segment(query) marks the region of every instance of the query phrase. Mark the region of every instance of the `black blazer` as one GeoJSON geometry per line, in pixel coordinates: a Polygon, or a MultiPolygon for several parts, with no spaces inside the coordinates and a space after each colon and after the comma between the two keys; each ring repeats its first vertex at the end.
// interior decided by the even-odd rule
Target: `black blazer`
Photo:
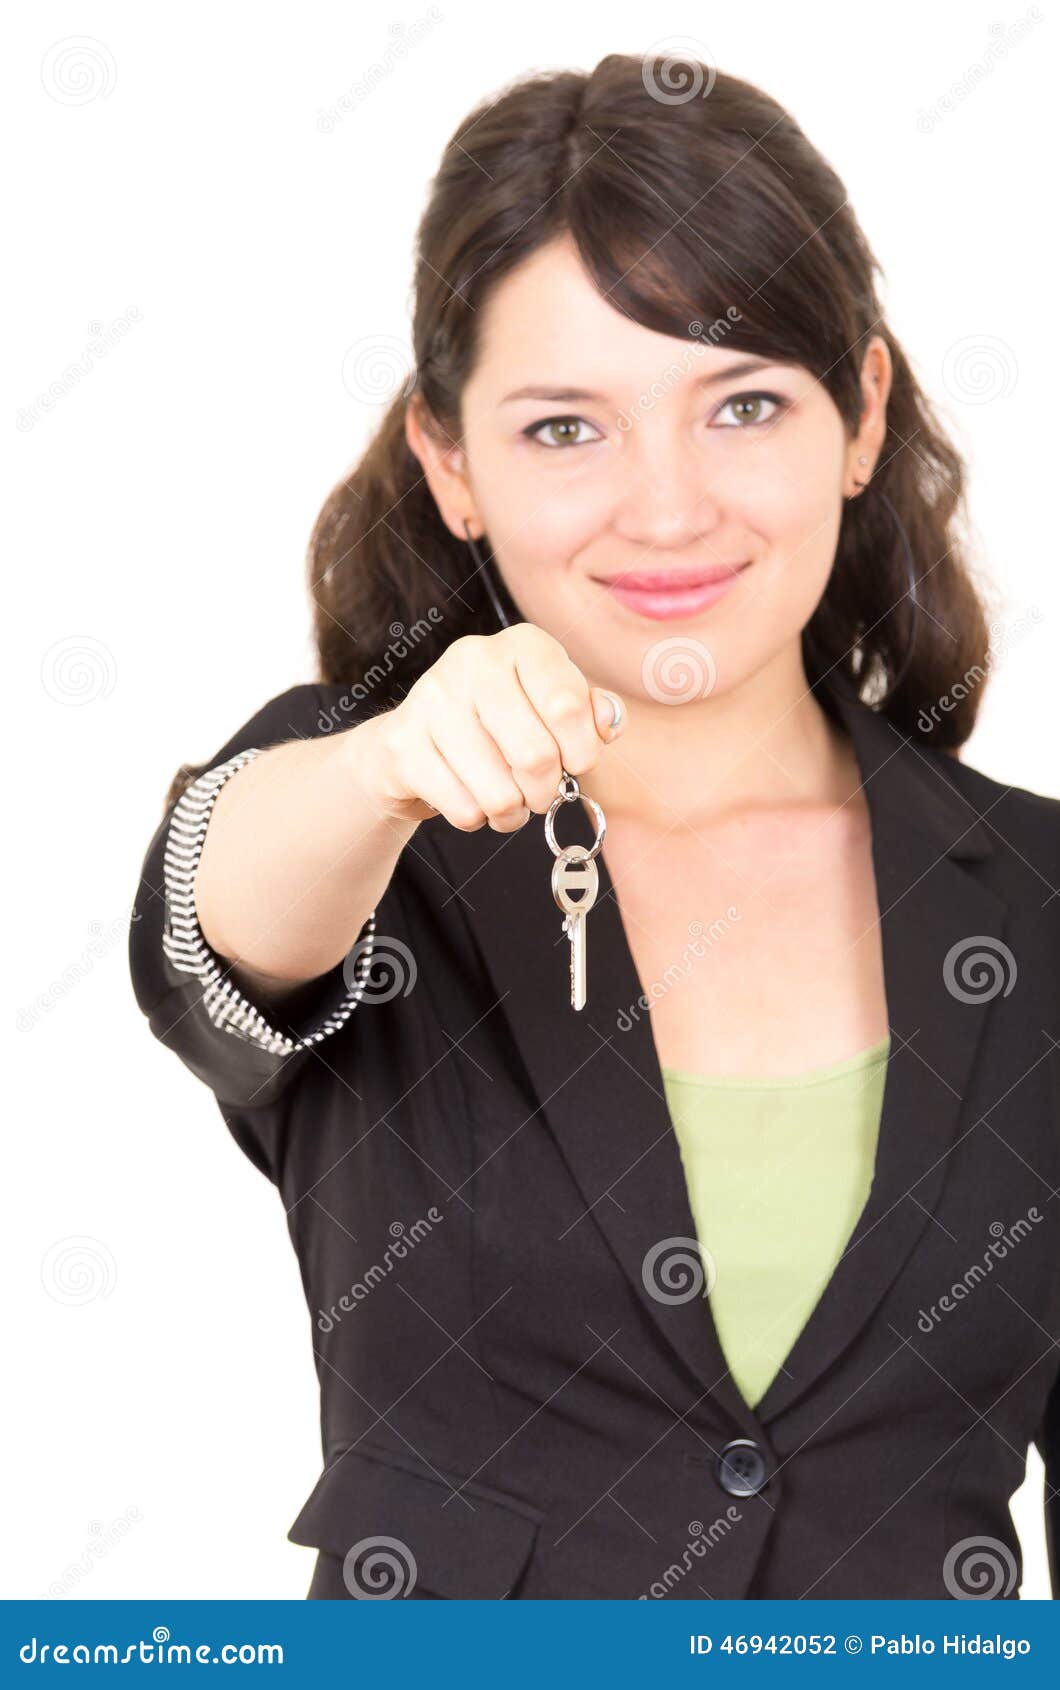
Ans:
{"type": "MultiPolygon", "coordinates": [[[[1046,1462],[1052,1595],[1060,1581],[1060,800],[1004,785],[907,739],[835,681],[821,697],[851,731],[870,808],[892,1044],[871,1194],[840,1263],[766,1395],[753,1410],[736,1389],[695,1275],[695,1228],[647,1011],[603,854],[598,902],[588,920],[588,1006],[569,1007],[568,958],[540,816],[513,835],[461,832],[439,817],[419,827],[377,908],[375,952],[361,1003],[338,967],[321,980],[316,1009],[295,1028],[217,1016],[218,992],[164,954],[166,815],[146,855],[131,931],[132,982],[153,1032],[211,1087],[238,1146],[279,1189],[305,1287],[321,1391],[324,1470],[288,1535],[320,1550],[311,1595],[346,1596],[359,1587],[452,1598],[949,1598],[966,1592],[1015,1598],[1023,1567],[1008,1505],[1033,1439],[1046,1462]]],[[[265,705],[211,760],[357,721],[341,686],[299,685],[265,705]]],[[[593,839],[587,815],[574,803],[557,820],[560,843],[593,839]]]]}

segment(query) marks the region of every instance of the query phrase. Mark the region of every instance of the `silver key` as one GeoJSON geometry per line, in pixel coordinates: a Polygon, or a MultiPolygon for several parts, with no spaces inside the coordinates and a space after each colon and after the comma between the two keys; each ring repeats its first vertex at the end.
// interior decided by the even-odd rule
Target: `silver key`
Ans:
{"type": "Polygon", "coordinates": [[[546,841],[555,858],[551,881],[554,900],[564,912],[563,930],[570,939],[570,979],[572,1008],[581,1009],[586,1001],[586,945],[585,920],[595,901],[598,890],[598,873],[594,859],[600,851],[606,833],[606,822],[600,805],[592,798],[582,794],[576,777],[564,770],[558,790],[545,818],[546,841]],[[555,819],[562,805],[584,798],[595,818],[597,835],[591,848],[578,845],[561,847],[555,837],[555,819]],[[576,891],[582,895],[576,899],[571,894],[576,891]]]}
{"type": "Polygon", "coordinates": [[[583,1009],[586,1001],[586,919],[596,899],[599,881],[597,866],[586,846],[574,844],[558,852],[552,871],[551,882],[554,899],[564,914],[563,929],[570,939],[570,970],[571,1004],[575,1010],[583,1009]]]}

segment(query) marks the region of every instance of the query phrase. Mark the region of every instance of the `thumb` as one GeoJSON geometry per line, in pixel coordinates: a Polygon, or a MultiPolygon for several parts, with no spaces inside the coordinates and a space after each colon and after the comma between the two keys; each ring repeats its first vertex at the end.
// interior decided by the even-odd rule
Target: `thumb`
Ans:
{"type": "Polygon", "coordinates": [[[617,737],[624,727],[626,716],[624,704],[617,694],[594,685],[591,690],[594,718],[601,737],[606,740],[611,740],[617,737]]]}

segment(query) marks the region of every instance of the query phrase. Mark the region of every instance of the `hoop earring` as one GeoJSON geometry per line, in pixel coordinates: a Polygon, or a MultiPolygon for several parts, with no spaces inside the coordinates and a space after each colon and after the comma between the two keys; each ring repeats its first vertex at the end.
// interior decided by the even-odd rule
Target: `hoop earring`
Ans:
{"type": "Polygon", "coordinates": [[[909,535],[896,508],[886,493],[880,489],[879,496],[890,512],[901,543],[909,582],[907,592],[913,607],[912,625],[906,652],[902,662],[892,678],[882,702],[891,697],[909,668],[916,642],[921,613],[916,566],[909,535]]]}
{"type": "MultiPolygon", "coordinates": [[[[879,702],[884,703],[892,696],[909,668],[916,642],[921,612],[916,565],[908,532],[894,504],[885,492],[878,488],[877,495],[889,511],[900,541],[909,584],[906,595],[910,598],[913,609],[912,626],[905,656],[892,677],[889,686],[879,702]]],[[[868,486],[869,482],[854,482],[859,489],[868,486]]],[[[859,464],[867,463],[867,458],[859,456],[859,464]]]]}
{"type": "MultiPolygon", "coordinates": [[[[868,485],[868,481],[858,481],[855,477],[854,482],[855,487],[862,489],[868,485]]],[[[861,465],[866,465],[868,461],[867,455],[859,455],[858,462],[861,465]]]]}
{"type": "Polygon", "coordinates": [[[502,605],[491,575],[488,561],[484,559],[471,533],[467,518],[464,518],[464,525],[468,544],[475,562],[477,572],[481,574],[494,610],[502,628],[509,628],[512,624],[502,605]]]}

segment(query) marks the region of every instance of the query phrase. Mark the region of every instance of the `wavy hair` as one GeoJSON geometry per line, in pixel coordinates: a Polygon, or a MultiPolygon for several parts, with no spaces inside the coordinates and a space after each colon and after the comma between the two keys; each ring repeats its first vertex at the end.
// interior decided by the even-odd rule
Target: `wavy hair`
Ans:
{"type": "MultiPolygon", "coordinates": [[[[987,612],[968,566],[963,539],[964,467],[883,315],[877,289],[878,264],[834,171],[783,107],[757,87],[691,59],[654,60],[615,53],[589,71],[565,70],[525,75],[472,110],[444,149],[418,228],[412,317],[413,377],[392,402],[358,463],[331,490],[312,529],[307,558],[320,681],[343,684],[372,710],[392,707],[455,637],[497,627],[490,598],[466,544],[449,533],[405,435],[405,411],[415,397],[425,423],[446,443],[461,440],[461,393],[474,365],[483,306],[491,290],[538,248],[561,236],[570,237],[591,280],[617,309],[649,329],[688,340],[724,319],[725,347],[803,366],[825,387],[852,436],[861,414],[860,366],[865,344],[874,333],[886,341],[894,368],[884,445],[867,491],[844,505],[833,568],[820,601],[801,636],[810,687],[836,670],[904,732],[940,749],[955,751],[971,733],[983,689],[959,683],[989,666],[987,612]],[[899,522],[912,548],[920,613],[916,614],[899,522]],[[955,701],[925,721],[922,706],[947,694],[955,701]]],[[[521,613],[496,583],[516,619],[521,613]]]]}

